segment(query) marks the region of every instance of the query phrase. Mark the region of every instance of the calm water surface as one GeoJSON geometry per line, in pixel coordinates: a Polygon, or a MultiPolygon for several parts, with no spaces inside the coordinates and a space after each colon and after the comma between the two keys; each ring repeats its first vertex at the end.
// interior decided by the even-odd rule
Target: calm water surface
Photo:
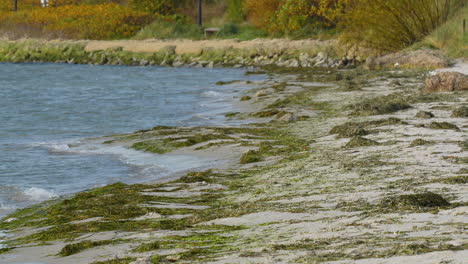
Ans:
{"type": "Polygon", "coordinates": [[[169,157],[143,153],[120,147],[86,144],[89,138],[133,131],[160,125],[182,126],[201,125],[219,125],[227,123],[223,114],[237,110],[230,102],[245,88],[239,85],[217,86],[215,82],[242,79],[256,80],[263,76],[246,77],[244,70],[228,69],[202,69],[146,67],[127,67],[49,64],[0,64],[0,216],[14,209],[57,196],[119,181],[132,183],[158,179],[178,171],[201,166],[207,162],[198,158],[181,156],[169,157]],[[81,146],[69,148],[77,143],[81,146]]]}

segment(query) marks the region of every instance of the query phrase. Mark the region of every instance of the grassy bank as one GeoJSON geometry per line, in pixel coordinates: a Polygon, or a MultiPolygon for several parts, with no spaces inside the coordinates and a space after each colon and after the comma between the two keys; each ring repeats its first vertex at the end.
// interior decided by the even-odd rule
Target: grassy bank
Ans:
{"type": "Polygon", "coordinates": [[[468,17],[468,6],[466,6],[457,13],[448,21],[440,27],[433,32],[423,40],[420,43],[416,44],[415,48],[424,47],[434,48],[442,50],[448,55],[453,58],[468,57],[468,33],[463,34],[463,20],[466,20],[468,17]]]}

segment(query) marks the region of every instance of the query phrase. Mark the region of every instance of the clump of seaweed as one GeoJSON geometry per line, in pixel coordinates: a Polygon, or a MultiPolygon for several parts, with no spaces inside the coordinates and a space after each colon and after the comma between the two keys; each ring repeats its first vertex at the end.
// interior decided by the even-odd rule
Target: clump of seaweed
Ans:
{"type": "Polygon", "coordinates": [[[252,97],[250,96],[244,96],[242,97],[241,97],[240,101],[247,101],[252,99],[252,97]]]}
{"type": "Polygon", "coordinates": [[[463,176],[456,176],[445,178],[438,181],[441,182],[449,184],[464,184],[468,183],[468,176],[467,176],[461,175],[463,176]]]}
{"type": "Polygon", "coordinates": [[[223,86],[221,85],[226,85],[233,84],[237,82],[241,82],[238,80],[233,80],[231,81],[220,81],[216,82],[216,85],[223,86]]]}
{"type": "Polygon", "coordinates": [[[259,151],[253,150],[249,150],[249,151],[243,154],[240,160],[240,163],[243,164],[253,163],[258,162],[262,160],[262,157],[259,151]]]}
{"type": "Polygon", "coordinates": [[[404,209],[402,210],[411,209],[417,209],[426,208],[441,207],[450,206],[449,202],[441,196],[432,192],[425,192],[423,193],[413,194],[394,196],[385,198],[381,203],[383,207],[387,208],[404,209]]]}
{"type": "Polygon", "coordinates": [[[411,142],[410,147],[412,147],[424,145],[432,144],[432,142],[424,140],[424,139],[423,139],[420,138],[416,139],[411,142]]]}
{"type": "Polygon", "coordinates": [[[153,251],[158,249],[162,246],[161,245],[159,241],[153,241],[155,242],[144,243],[140,245],[132,251],[137,252],[144,252],[153,251]]]}
{"type": "Polygon", "coordinates": [[[265,111],[262,111],[251,114],[253,117],[264,118],[271,117],[276,115],[280,113],[280,111],[278,110],[269,110],[265,111]]]}
{"type": "Polygon", "coordinates": [[[468,117],[468,107],[465,106],[461,106],[463,107],[458,108],[453,111],[451,116],[454,117],[462,118],[464,117],[468,117]]]}
{"type": "Polygon", "coordinates": [[[447,122],[432,122],[429,126],[429,128],[434,129],[438,129],[459,130],[458,126],[455,125],[447,122]]]}
{"type": "Polygon", "coordinates": [[[360,136],[356,136],[352,138],[351,139],[345,146],[345,147],[350,148],[361,147],[370,146],[379,145],[379,143],[373,140],[368,139],[360,136]]]}
{"type": "Polygon", "coordinates": [[[351,137],[368,135],[369,131],[365,130],[363,125],[359,123],[347,122],[347,123],[333,127],[330,131],[329,133],[332,134],[337,134],[338,136],[339,137],[344,138],[351,137]]]}
{"type": "Polygon", "coordinates": [[[58,254],[58,255],[63,256],[69,256],[80,252],[90,248],[106,245],[114,243],[114,241],[110,240],[102,240],[100,241],[83,241],[78,243],[70,244],[65,245],[58,254]]]}
{"type": "Polygon", "coordinates": [[[210,175],[212,175],[212,170],[207,170],[203,172],[190,172],[188,173],[184,176],[179,179],[180,182],[188,183],[203,182],[211,182],[213,181],[211,177],[210,179],[210,175]]]}
{"type": "Polygon", "coordinates": [[[352,111],[351,115],[364,116],[373,115],[377,115],[393,113],[401,110],[405,110],[411,108],[411,107],[404,98],[392,95],[384,96],[363,100],[362,102],[350,105],[349,107],[352,111]]]}

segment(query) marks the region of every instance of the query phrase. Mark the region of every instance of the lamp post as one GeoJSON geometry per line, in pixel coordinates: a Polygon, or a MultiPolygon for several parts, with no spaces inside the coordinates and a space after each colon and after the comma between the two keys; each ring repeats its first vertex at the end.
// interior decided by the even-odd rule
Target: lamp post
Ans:
{"type": "Polygon", "coordinates": [[[198,25],[201,26],[202,26],[202,0],[198,0],[198,25]]]}
{"type": "Polygon", "coordinates": [[[14,11],[16,12],[18,8],[18,0],[14,0],[14,11]]]}

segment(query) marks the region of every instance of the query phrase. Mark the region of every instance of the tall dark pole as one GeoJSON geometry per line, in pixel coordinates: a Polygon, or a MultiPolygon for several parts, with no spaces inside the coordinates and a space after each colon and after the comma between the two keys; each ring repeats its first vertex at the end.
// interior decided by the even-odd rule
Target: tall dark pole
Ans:
{"type": "Polygon", "coordinates": [[[14,0],[14,11],[16,12],[18,8],[18,0],[14,0]]]}
{"type": "Polygon", "coordinates": [[[202,26],[202,0],[198,0],[198,25],[201,26],[202,26]]]}

